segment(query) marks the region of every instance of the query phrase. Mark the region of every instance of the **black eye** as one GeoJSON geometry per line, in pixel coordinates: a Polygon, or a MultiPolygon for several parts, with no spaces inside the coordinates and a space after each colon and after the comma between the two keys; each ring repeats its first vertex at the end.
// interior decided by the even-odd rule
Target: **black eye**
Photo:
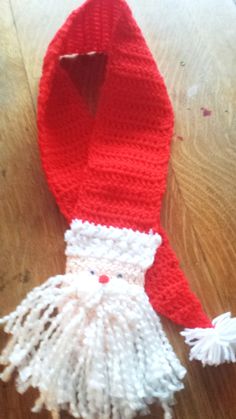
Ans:
{"type": "Polygon", "coordinates": [[[90,270],[90,274],[95,275],[95,271],[94,270],[90,270]]]}
{"type": "Polygon", "coordinates": [[[117,274],[118,279],[119,278],[123,278],[123,276],[120,272],[119,274],[117,274]]]}

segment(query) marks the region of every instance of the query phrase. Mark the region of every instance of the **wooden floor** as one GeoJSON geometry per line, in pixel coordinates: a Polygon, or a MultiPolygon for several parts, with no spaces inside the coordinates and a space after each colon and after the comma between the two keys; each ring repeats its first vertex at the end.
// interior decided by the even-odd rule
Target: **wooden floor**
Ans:
{"type": "MultiPolygon", "coordinates": [[[[165,78],[175,111],[176,119],[167,191],[163,208],[163,223],[193,289],[201,299],[208,314],[213,317],[225,311],[231,311],[236,315],[236,99],[236,6],[233,0],[130,0],[128,1],[165,78]]],[[[42,59],[46,46],[56,30],[70,11],[82,2],[77,0],[0,0],[0,218],[1,222],[0,283],[0,315],[8,314],[31,288],[51,275],[64,272],[63,235],[66,224],[48,190],[40,164],[37,147],[36,116],[36,99],[42,59]]],[[[236,367],[232,365],[204,369],[196,362],[190,363],[187,358],[188,350],[178,333],[179,328],[164,319],[164,325],[176,350],[187,369],[186,387],[176,398],[175,419],[236,419],[236,367]]],[[[37,416],[29,411],[34,395],[31,391],[22,396],[18,394],[11,382],[0,386],[0,419],[48,419],[52,416],[45,411],[37,416]]],[[[153,409],[151,418],[162,418],[162,413],[157,409],[153,409]]],[[[4,338],[2,333],[0,341],[3,346],[4,338]]],[[[61,419],[69,417],[61,414],[61,419]]]]}

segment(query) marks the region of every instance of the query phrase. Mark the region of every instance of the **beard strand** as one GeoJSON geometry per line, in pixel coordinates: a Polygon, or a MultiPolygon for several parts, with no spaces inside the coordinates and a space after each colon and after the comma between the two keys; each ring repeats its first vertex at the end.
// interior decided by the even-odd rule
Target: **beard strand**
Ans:
{"type": "Polygon", "coordinates": [[[99,284],[89,289],[85,282],[78,280],[79,275],[67,274],[50,278],[47,282],[31,291],[14,312],[2,319],[5,324],[5,331],[13,335],[1,356],[0,361],[7,366],[0,377],[5,381],[9,379],[14,369],[18,369],[17,386],[19,392],[25,392],[30,386],[38,388],[40,395],[33,410],[39,412],[43,406],[50,410],[66,410],[75,417],[82,417],[86,419],[127,419],[132,418],[139,412],[148,414],[148,406],[157,399],[168,413],[175,392],[183,388],[182,379],[185,374],[185,370],[178,361],[164,333],[159,319],[152,307],[142,287],[122,281],[112,282],[104,286],[99,284]]]}

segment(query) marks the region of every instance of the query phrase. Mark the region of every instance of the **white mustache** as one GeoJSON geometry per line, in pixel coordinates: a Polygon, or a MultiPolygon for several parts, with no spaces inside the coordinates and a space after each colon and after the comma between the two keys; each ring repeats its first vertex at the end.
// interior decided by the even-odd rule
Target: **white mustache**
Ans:
{"type": "Polygon", "coordinates": [[[104,284],[99,282],[99,275],[92,275],[85,271],[77,273],[67,274],[62,286],[66,292],[70,293],[73,289],[79,299],[85,297],[89,297],[97,293],[101,295],[121,295],[123,294],[136,295],[143,292],[143,287],[129,282],[124,279],[110,276],[108,282],[104,284]]]}

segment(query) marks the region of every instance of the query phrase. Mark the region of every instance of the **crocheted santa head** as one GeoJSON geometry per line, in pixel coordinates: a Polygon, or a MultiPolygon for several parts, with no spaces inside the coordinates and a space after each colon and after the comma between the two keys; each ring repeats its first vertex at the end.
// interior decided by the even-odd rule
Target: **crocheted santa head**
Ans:
{"type": "Polygon", "coordinates": [[[227,314],[220,316],[213,322],[208,319],[195,295],[191,291],[160,224],[161,199],[165,190],[170,141],[173,127],[173,112],[162,77],[139,29],[124,0],[88,0],[82,7],[72,13],[51,42],[45,57],[39,95],[38,110],[39,143],[42,161],[49,185],[62,212],[70,224],[70,229],[65,233],[67,259],[66,274],[50,278],[46,283],[32,291],[17,309],[3,320],[13,337],[2,356],[2,362],[8,365],[2,376],[5,380],[17,367],[19,389],[23,391],[32,385],[39,389],[40,397],[36,403],[35,411],[45,406],[49,409],[66,409],[76,417],[93,418],[132,418],[138,411],[145,413],[149,404],[158,399],[164,408],[167,419],[171,417],[169,406],[172,402],[174,392],[182,388],[181,380],[185,373],[166,338],[155,310],[187,328],[183,333],[191,347],[191,357],[200,360],[205,364],[218,364],[225,361],[235,361],[235,339],[236,321],[227,314]]]}

